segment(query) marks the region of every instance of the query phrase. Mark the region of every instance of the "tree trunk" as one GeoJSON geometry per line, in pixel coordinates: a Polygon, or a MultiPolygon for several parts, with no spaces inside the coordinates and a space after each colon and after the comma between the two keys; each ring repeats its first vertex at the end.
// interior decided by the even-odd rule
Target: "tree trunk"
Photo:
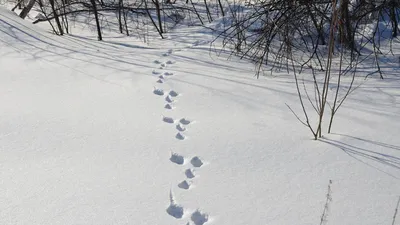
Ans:
{"type": "Polygon", "coordinates": [[[129,36],[129,31],[127,23],[127,13],[124,9],[123,11],[124,23],[125,27],[126,35],[129,36]]]}
{"type": "Polygon", "coordinates": [[[100,24],[98,16],[98,13],[95,0],[90,0],[92,5],[95,17],[96,24],[98,33],[98,40],[101,41],[102,41],[102,37],[100,24]]]}
{"type": "Polygon", "coordinates": [[[119,0],[118,9],[118,16],[119,28],[121,35],[123,32],[122,16],[122,12],[123,0],[119,0]]]}
{"type": "Polygon", "coordinates": [[[225,15],[225,13],[222,5],[221,0],[217,0],[221,11],[222,17],[226,16],[225,15]]]}
{"type": "Polygon", "coordinates": [[[209,22],[212,22],[212,19],[211,14],[209,8],[207,4],[207,2],[208,1],[204,0],[204,2],[206,9],[207,15],[209,22]]]}
{"type": "Polygon", "coordinates": [[[59,32],[59,35],[63,35],[64,33],[61,22],[60,21],[58,14],[55,7],[55,3],[54,0],[49,0],[49,2],[51,6],[54,16],[54,18],[56,22],[59,32]]]}
{"type": "Polygon", "coordinates": [[[153,25],[154,26],[161,37],[163,39],[164,39],[163,35],[161,34],[163,34],[159,27],[156,24],[152,17],[147,4],[147,0],[145,0],[143,1],[145,5],[145,9],[153,25]]]}
{"type": "Polygon", "coordinates": [[[351,23],[349,13],[349,0],[341,0],[340,5],[340,13],[339,28],[340,36],[344,38],[340,38],[343,42],[341,43],[344,44],[351,49],[354,49],[354,39],[352,38],[352,34],[351,23]]]}
{"type": "Polygon", "coordinates": [[[28,14],[34,5],[35,4],[35,0],[29,0],[29,2],[27,6],[23,8],[23,9],[19,15],[22,19],[26,19],[25,18],[28,14]]]}
{"type": "Polygon", "coordinates": [[[398,33],[398,23],[396,9],[397,8],[396,5],[395,0],[391,0],[389,3],[389,14],[392,26],[392,36],[393,38],[397,37],[398,33]]]}
{"type": "Polygon", "coordinates": [[[158,17],[159,29],[161,33],[164,33],[162,24],[161,11],[159,0],[153,0],[154,5],[155,4],[157,16],[158,17]]]}

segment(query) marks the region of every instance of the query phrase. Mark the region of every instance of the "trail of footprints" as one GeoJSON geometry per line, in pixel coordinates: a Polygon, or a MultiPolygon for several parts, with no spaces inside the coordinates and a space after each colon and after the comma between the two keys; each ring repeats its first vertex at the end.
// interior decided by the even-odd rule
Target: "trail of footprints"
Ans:
{"type": "MultiPolygon", "coordinates": [[[[194,225],[203,225],[209,221],[209,214],[205,213],[198,209],[193,212],[190,212],[181,205],[178,204],[173,194],[172,190],[170,190],[170,204],[166,210],[169,215],[175,217],[176,219],[180,219],[184,218],[186,214],[191,214],[190,218],[191,222],[186,223],[189,225],[193,222],[194,225]]],[[[204,161],[198,156],[193,156],[190,160],[189,168],[184,171],[185,179],[177,184],[178,188],[185,190],[190,190],[193,186],[193,181],[197,176],[196,172],[204,165],[204,161]]],[[[172,152],[170,158],[171,162],[181,166],[187,164],[187,159],[183,156],[172,152]]]]}
{"type": "MultiPolygon", "coordinates": [[[[156,70],[153,70],[153,75],[157,76],[157,83],[162,84],[166,82],[170,76],[174,76],[174,73],[166,70],[171,65],[176,63],[171,60],[167,60],[164,62],[160,60],[155,60],[154,63],[160,67],[156,70]]],[[[161,88],[154,87],[153,94],[164,97],[165,101],[164,109],[171,110],[176,108],[175,103],[176,105],[177,99],[180,95],[180,93],[174,90],[167,91],[161,88]]],[[[188,137],[184,133],[188,129],[185,127],[194,121],[186,118],[182,118],[176,121],[173,117],[163,116],[162,119],[165,123],[176,124],[176,128],[177,132],[175,138],[179,140],[184,140],[188,137]]],[[[166,57],[171,55],[173,51],[171,48],[170,50],[161,55],[166,57]]]]}
{"type": "MultiPolygon", "coordinates": [[[[184,190],[190,190],[193,186],[193,181],[197,176],[197,172],[204,164],[203,160],[198,156],[194,156],[190,160],[176,153],[171,153],[170,160],[173,163],[182,166],[188,164],[189,166],[183,173],[185,179],[176,185],[177,188],[184,190]],[[191,163],[187,163],[188,160],[191,163]]],[[[171,188],[170,193],[170,203],[166,210],[169,215],[177,219],[181,219],[186,217],[186,215],[190,215],[190,221],[185,225],[203,225],[209,221],[209,215],[198,209],[193,212],[185,208],[177,202],[171,188]]],[[[156,83],[159,85],[166,83],[168,78],[174,75],[174,73],[166,70],[175,62],[171,60],[162,61],[158,60],[153,61],[159,67],[152,71],[153,75],[157,77],[156,83]]],[[[167,116],[163,116],[162,121],[170,124],[174,124],[177,131],[175,138],[181,141],[187,139],[185,132],[188,126],[193,123],[193,120],[186,118],[176,119],[167,116]]],[[[161,88],[154,87],[153,94],[164,97],[165,101],[164,109],[168,110],[172,110],[176,108],[177,99],[180,95],[180,93],[174,90],[167,91],[161,88]]],[[[163,57],[169,57],[173,52],[172,48],[165,53],[162,54],[163,57]]]]}

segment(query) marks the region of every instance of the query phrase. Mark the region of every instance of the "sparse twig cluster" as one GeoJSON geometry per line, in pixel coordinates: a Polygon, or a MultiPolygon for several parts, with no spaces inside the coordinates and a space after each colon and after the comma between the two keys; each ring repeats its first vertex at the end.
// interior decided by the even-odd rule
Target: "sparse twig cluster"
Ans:
{"type": "Polygon", "coordinates": [[[303,120],[289,107],[296,117],[312,132],[314,139],[322,138],[322,126],[326,112],[330,111],[328,134],[332,129],[334,118],[343,103],[355,88],[354,83],[359,62],[372,55],[378,72],[382,79],[383,75],[380,65],[380,58],[383,54],[380,46],[383,40],[394,40],[398,34],[398,23],[400,19],[400,2],[393,0],[382,0],[378,1],[366,0],[332,0],[328,1],[320,0],[313,1],[305,0],[283,0],[257,1],[239,3],[235,8],[232,22],[220,35],[223,39],[225,47],[229,48],[239,56],[253,60],[257,66],[257,78],[261,73],[263,68],[270,67],[271,71],[286,69],[289,74],[293,72],[300,104],[304,115],[303,120]],[[301,81],[300,74],[304,69],[312,72],[312,93],[308,91],[305,83],[301,81]],[[350,84],[343,88],[342,82],[345,76],[350,84]],[[311,116],[312,111],[316,113],[316,117],[311,116]],[[363,57],[364,52],[368,52],[366,57],[363,57]],[[385,37],[384,32],[389,33],[385,37]],[[333,86],[335,90],[331,92],[333,86]]]}
{"type": "MultiPolygon", "coordinates": [[[[131,32],[141,28],[133,24],[140,24],[140,20],[145,21],[145,25],[149,24],[157,31],[161,38],[164,38],[163,34],[167,32],[168,27],[172,27],[187,17],[194,18],[202,24],[204,19],[202,14],[198,12],[198,5],[192,1],[180,2],[168,0],[132,0],[128,1],[120,0],[21,0],[16,3],[13,11],[17,8],[21,8],[20,17],[24,19],[35,5],[41,10],[42,16],[35,19],[34,23],[48,21],[56,34],[61,35],[70,31],[69,24],[69,20],[78,16],[83,16],[94,19],[99,40],[103,40],[102,30],[104,27],[104,21],[114,14],[119,32],[129,36],[131,32]]],[[[205,0],[204,1],[207,17],[210,23],[214,16],[225,15],[223,4],[220,0],[212,4],[205,0]]]]}

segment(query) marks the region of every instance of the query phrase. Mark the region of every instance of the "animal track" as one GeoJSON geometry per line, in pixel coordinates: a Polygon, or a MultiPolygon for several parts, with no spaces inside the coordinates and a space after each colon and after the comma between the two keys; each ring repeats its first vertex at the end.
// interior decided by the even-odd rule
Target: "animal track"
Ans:
{"type": "Polygon", "coordinates": [[[153,75],[157,75],[162,73],[154,70],[152,72],[153,75]]]}
{"type": "Polygon", "coordinates": [[[192,123],[192,121],[185,118],[183,118],[180,120],[180,124],[181,123],[184,125],[190,125],[188,124],[192,123]]]}
{"type": "Polygon", "coordinates": [[[172,89],[169,93],[170,96],[175,97],[179,96],[179,93],[173,90],[172,89]]]}
{"type": "Polygon", "coordinates": [[[172,96],[171,95],[167,95],[165,99],[168,103],[172,103],[176,100],[172,99],[172,96]]]}
{"type": "Polygon", "coordinates": [[[186,138],[186,136],[180,132],[179,131],[176,135],[176,138],[180,140],[185,140],[186,138]]]}
{"type": "Polygon", "coordinates": [[[169,109],[173,109],[176,107],[172,106],[172,104],[168,103],[167,103],[164,107],[164,108],[169,109]]]}
{"type": "Polygon", "coordinates": [[[193,157],[191,160],[191,164],[195,167],[200,167],[204,164],[202,160],[197,156],[193,157]]]}
{"type": "Polygon", "coordinates": [[[191,219],[194,223],[196,225],[202,225],[209,221],[209,215],[205,213],[203,213],[199,210],[197,210],[192,214],[191,219]]]}
{"type": "Polygon", "coordinates": [[[179,124],[176,125],[176,129],[179,131],[185,131],[186,129],[183,125],[179,123],[179,124]]]}
{"type": "Polygon", "coordinates": [[[170,204],[168,208],[166,209],[167,213],[177,219],[179,219],[183,217],[184,213],[184,208],[176,203],[171,190],[170,193],[170,204]]]}
{"type": "Polygon", "coordinates": [[[164,91],[161,89],[154,88],[153,93],[157,95],[163,96],[164,95],[164,91]]]}
{"type": "Polygon", "coordinates": [[[180,183],[178,185],[179,188],[187,190],[190,189],[190,188],[192,184],[192,182],[190,181],[185,180],[180,183]]]}
{"type": "Polygon", "coordinates": [[[189,168],[189,170],[188,168],[185,172],[186,177],[190,179],[194,178],[196,175],[194,171],[194,170],[189,168]]]}
{"type": "Polygon", "coordinates": [[[163,120],[164,122],[169,123],[175,123],[174,119],[170,117],[165,117],[164,115],[163,120]]]}
{"type": "Polygon", "coordinates": [[[179,165],[183,165],[185,161],[184,157],[176,153],[171,153],[170,161],[179,165]]]}
{"type": "MultiPolygon", "coordinates": [[[[195,172],[196,168],[201,168],[204,164],[203,160],[198,156],[194,156],[190,161],[191,166],[184,171],[185,179],[176,185],[181,189],[188,190],[193,188],[193,179],[197,176],[195,172]]],[[[186,126],[194,122],[193,120],[184,117],[179,120],[175,120],[171,117],[163,116],[162,120],[166,123],[175,124],[178,132],[175,136],[176,139],[181,140],[188,139],[184,133],[187,129],[186,126]]],[[[157,68],[152,71],[152,74],[158,76],[157,83],[163,84],[169,76],[173,76],[175,73],[164,71],[171,65],[176,63],[175,61],[171,60],[166,61],[154,60],[154,64],[158,64],[158,70],[157,68]]],[[[185,217],[185,214],[189,214],[187,210],[181,205],[176,202],[171,188],[170,193],[170,203],[166,210],[167,214],[177,219],[181,219],[185,217]]],[[[171,110],[175,108],[173,103],[176,101],[176,97],[180,96],[180,93],[174,90],[167,92],[161,89],[154,87],[153,93],[160,96],[165,96],[166,105],[163,108],[171,110]]],[[[190,220],[186,225],[203,225],[209,221],[209,214],[203,212],[198,209],[191,213],[190,220]]],[[[185,165],[190,159],[176,153],[172,152],[171,153],[169,160],[178,165],[185,165]]],[[[170,56],[174,50],[170,49],[161,55],[164,57],[170,56]]],[[[200,43],[194,43],[193,46],[204,43],[198,42],[200,43]]]]}

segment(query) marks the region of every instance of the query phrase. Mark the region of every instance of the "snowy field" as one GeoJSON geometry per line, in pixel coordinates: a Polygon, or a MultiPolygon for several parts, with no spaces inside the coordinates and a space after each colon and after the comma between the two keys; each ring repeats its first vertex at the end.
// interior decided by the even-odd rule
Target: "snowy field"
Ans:
{"type": "Polygon", "coordinates": [[[254,78],[254,64],[223,54],[219,57],[209,51],[209,43],[214,37],[203,28],[184,27],[168,34],[167,40],[161,40],[154,34],[145,44],[140,40],[114,34],[106,35],[103,42],[96,41],[95,33],[76,33],[62,37],[51,34],[46,23],[34,25],[29,20],[24,21],[8,9],[0,8],[0,224],[49,225],[64,224],[207,225],[318,225],[324,208],[329,180],[332,180],[332,196],[326,225],[391,225],[400,190],[400,76],[394,63],[384,81],[372,75],[357,88],[339,111],[331,134],[318,141],[313,140],[310,132],[298,122],[285,104],[301,113],[293,77],[284,73],[254,78]]]}

